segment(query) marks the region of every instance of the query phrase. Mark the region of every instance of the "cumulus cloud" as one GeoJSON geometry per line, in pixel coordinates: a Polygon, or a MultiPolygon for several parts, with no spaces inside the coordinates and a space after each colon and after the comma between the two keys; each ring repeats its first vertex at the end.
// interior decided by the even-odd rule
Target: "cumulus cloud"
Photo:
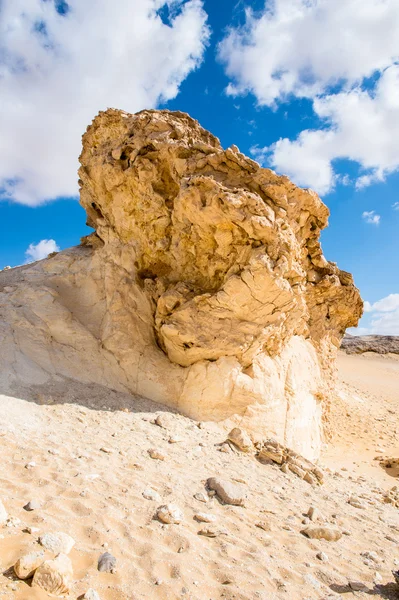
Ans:
{"type": "Polygon", "coordinates": [[[399,133],[399,48],[399,13],[396,0],[346,0],[342,2],[327,0],[269,0],[259,16],[248,9],[244,26],[231,29],[219,47],[219,55],[231,80],[227,92],[236,95],[250,92],[255,95],[259,104],[273,107],[293,96],[311,98],[315,115],[324,124],[319,129],[302,131],[296,140],[281,139],[271,146],[259,149],[257,155],[273,167],[289,175],[300,185],[313,187],[322,194],[330,192],[339,180],[346,181],[345,174],[337,175],[333,161],[341,158],[355,161],[360,167],[360,175],[354,182],[357,189],[384,180],[386,176],[399,168],[399,150],[396,140],[399,133]]]}
{"type": "Polygon", "coordinates": [[[362,217],[366,222],[367,223],[375,225],[379,225],[381,217],[373,211],[365,211],[362,213],[362,217]]]}
{"type": "Polygon", "coordinates": [[[392,207],[394,210],[398,210],[399,212],[399,202],[395,202],[392,206],[392,207]]]}
{"type": "Polygon", "coordinates": [[[99,110],[116,107],[132,112],[157,105],[159,101],[175,97],[183,80],[201,61],[209,33],[201,0],[118,0],[117,5],[111,0],[74,0],[2,0],[0,8],[0,104],[2,117],[0,127],[0,195],[28,205],[35,205],[52,198],[77,194],[77,158],[80,152],[81,134],[99,110]]]}
{"type": "Polygon", "coordinates": [[[337,178],[334,168],[333,161],[337,159],[349,159],[357,162],[365,173],[356,180],[356,187],[359,189],[372,183],[385,180],[386,176],[399,168],[399,147],[396,141],[399,135],[399,65],[394,65],[384,71],[373,90],[364,90],[359,87],[352,90],[313,99],[313,107],[316,115],[325,121],[327,128],[316,130],[303,130],[296,140],[281,139],[270,147],[263,148],[258,151],[261,159],[266,160],[276,169],[289,175],[300,185],[312,187],[322,194],[328,193],[334,188],[337,178]]]}
{"type": "Polygon", "coordinates": [[[251,10],[246,10],[246,25],[231,29],[219,47],[219,57],[225,65],[227,74],[232,78],[228,91],[232,94],[254,93],[260,104],[271,105],[291,94],[303,97],[312,97],[324,92],[327,88],[338,83],[349,85],[355,84],[379,70],[383,70],[398,58],[399,16],[397,0],[349,0],[334,2],[330,0],[268,0],[260,17],[251,10]]]}
{"type": "Polygon", "coordinates": [[[54,239],[44,239],[36,244],[31,243],[25,252],[26,260],[25,262],[28,263],[44,259],[52,252],[58,252],[60,249],[54,239]]]}
{"type": "Polygon", "coordinates": [[[393,293],[373,303],[366,301],[364,304],[365,313],[367,313],[362,319],[360,327],[353,329],[347,331],[356,335],[399,335],[399,293],[393,293]]]}

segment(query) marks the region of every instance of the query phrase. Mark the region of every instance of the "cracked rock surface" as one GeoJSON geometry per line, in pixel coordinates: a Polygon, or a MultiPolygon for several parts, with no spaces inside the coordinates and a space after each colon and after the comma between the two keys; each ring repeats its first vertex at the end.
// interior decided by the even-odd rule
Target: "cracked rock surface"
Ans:
{"type": "Polygon", "coordinates": [[[0,367],[0,381],[4,392],[46,385],[68,378],[150,398],[198,420],[226,421],[226,426],[242,425],[256,438],[272,437],[310,459],[320,452],[323,408],[327,409],[334,381],[336,352],[346,328],[357,324],[363,305],[351,276],[324,258],[319,241],[320,230],[327,226],[328,210],[314,191],[297,188],[287,177],[281,177],[241,154],[235,145],[224,151],[219,141],[185,113],[147,110],[133,115],[112,109],[99,114],[84,134],[79,174],[80,201],[95,232],[82,240],[82,245],[62,252],[41,262],[0,272],[0,340],[5,358],[0,367]]]}

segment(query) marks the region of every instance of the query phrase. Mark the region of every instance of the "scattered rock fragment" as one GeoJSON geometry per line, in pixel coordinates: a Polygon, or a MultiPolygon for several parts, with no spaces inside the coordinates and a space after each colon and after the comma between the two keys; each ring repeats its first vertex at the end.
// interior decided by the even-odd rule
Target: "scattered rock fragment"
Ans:
{"type": "Polygon", "coordinates": [[[233,428],[228,435],[227,438],[228,441],[234,444],[235,447],[244,452],[250,452],[253,448],[253,444],[251,439],[245,430],[241,428],[233,428]]]}
{"type": "Polygon", "coordinates": [[[205,503],[207,503],[209,500],[209,496],[202,492],[197,492],[199,493],[194,494],[194,498],[199,501],[205,503]]]}
{"type": "Polygon", "coordinates": [[[161,452],[156,449],[151,448],[148,451],[149,456],[153,459],[164,461],[165,459],[165,455],[161,452]]]}
{"type": "Polygon", "coordinates": [[[37,510],[41,508],[41,504],[39,501],[35,500],[31,500],[23,507],[27,512],[37,510]]]}
{"type": "Polygon", "coordinates": [[[73,574],[72,564],[68,556],[64,554],[60,554],[53,560],[48,560],[42,563],[37,569],[34,574],[32,582],[32,587],[38,587],[50,594],[57,596],[61,596],[69,593],[72,584],[73,574]]]}
{"type": "Polygon", "coordinates": [[[7,522],[8,514],[1,500],[0,501],[0,524],[7,522]]]}
{"type": "Polygon", "coordinates": [[[104,552],[99,558],[98,561],[98,571],[103,572],[105,572],[114,573],[116,568],[116,559],[113,555],[108,552],[104,552]]]}
{"type": "Polygon", "coordinates": [[[359,508],[357,509],[362,509],[366,508],[366,507],[365,503],[360,500],[357,496],[353,495],[347,500],[347,503],[354,507],[359,508]]]}
{"type": "Polygon", "coordinates": [[[104,446],[100,448],[100,451],[107,454],[111,454],[115,451],[113,449],[109,447],[104,446]]]}
{"type": "Polygon", "coordinates": [[[324,539],[328,541],[338,541],[342,536],[342,532],[338,528],[327,526],[309,526],[301,531],[302,534],[312,539],[324,539]]]}
{"type": "Polygon", "coordinates": [[[245,504],[246,495],[245,490],[242,485],[233,483],[218,477],[212,477],[207,480],[207,485],[209,489],[215,491],[218,497],[224,502],[228,504],[239,506],[244,506],[245,504]]]}
{"type": "Polygon", "coordinates": [[[213,538],[218,536],[222,534],[226,534],[226,532],[222,530],[220,530],[217,526],[213,525],[208,525],[198,531],[198,535],[200,535],[213,538]]]}
{"type": "Polygon", "coordinates": [[[321,517],[319,509],[317,507],[311,506],[308,511],[307,513],[307,517],[312,521],[314,522],[320,519],[321,517]]]}
{"type": "Polygon", "coordinates": [[[62,532],[56,532],[54,533],[47,533],[39,538],[39,543],[45,548],[55,554],[69,554],[75,544],[75,540],[67,534],[62,532]]]}
{"type": "Polygon", "coordinates": [[[27,579],[33,576],[35,571],[45,560],[45,554],[43,550],[38,552],[32,552],[21,557],[14,566],[14,571],[16,575],[19,579],[27,579]]]}
{"type": "Polygon", "coordinates": [[[267,439],[263,444],[257,455],[258,460],[262,462],[267,461],[272,461],[280,465],[281,470],[286,474],[293,473],[302,479],[313,485],[324,483],[324,476],[322,470],[310,461],[302,456],[273,439],[267,439]]]}
{"type": "Polygon", "coordinates": [[[349,587],[354,591],[361,592],[368,592],[369,590],[369,588],[364,583],[357,581],[352,581],[348,582],[349,587]]]}
{"type": "Polygon", "coordinates": [[[160,502],[161,498],[160,494],[151,488],[148,488],[144,490],[142,494],[144,498],[148,500],[160,502]]]}
{"type": "Polygon", "coordinates": [[[194,517],[197,521],[202,522],[208,523],[212,523],[216,521],[216,516],[211,514],[201,512],[194,514],[194,517]]]}
{"type": "Polygon", "coordinates": [[[329,559],[327,554],[323,552],[318,552],[316,555],[316,556],[320,561],[324,562],[328,562],[329,559]]]}
{"type": "Polygon", "coordinates": [[[161,506],[157,509],[156,515],[158,519],[162,522],[166,524],[179,524],[183,520],[184,516],[180,508],[173,504],[169,504],[161,506]]]}
{"type": "Polygon", "coordinates": [[[259,521],[255,523],[255,526],[265,531],[270,531],[271,529],[270,524],[265,521],[259,521]]]}
{"type": "Polygon", "coordinates": [[[100,600],[100,596],[99,595],[94,589],[90,588],[84,595],[82,600],[100,600]]]}

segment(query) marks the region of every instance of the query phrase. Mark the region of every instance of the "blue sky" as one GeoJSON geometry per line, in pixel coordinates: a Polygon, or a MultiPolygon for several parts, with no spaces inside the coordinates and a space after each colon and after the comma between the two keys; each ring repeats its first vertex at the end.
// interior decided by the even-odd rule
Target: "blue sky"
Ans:
{"type": "Polygon", "coordinates": [[[316,189],[331,210],[330,227],[321,235],[325,256],[353,274],[367,305],[359,333],[399,334],[399,185],[399,6],[396,0],[267,0],[203,0],[121,0],[117,16],[112,0],[99,0],[95,16],[88,0],[57,2],[50,0],[4,0],[0,7],[0,268],[43,257],[47,252],[77,244],[81,236],[88,233],[84,212],[78,204],[76,170],[82,132],[98,110],[113,106],[133,112],[150,106],[186,111],[219,137],[224,148],[234,143],[244,152],[280,173],[287,173],[297,184],[316,189]]]}

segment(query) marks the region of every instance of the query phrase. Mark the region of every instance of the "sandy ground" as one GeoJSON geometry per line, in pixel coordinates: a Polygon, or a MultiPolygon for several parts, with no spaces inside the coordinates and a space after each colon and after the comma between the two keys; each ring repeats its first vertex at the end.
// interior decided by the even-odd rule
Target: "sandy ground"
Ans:
{"type": "Polygon", "coordinates": [[[275,465],[260,464],[252,455],[219,451],[226,435],[217,424],[198,424],[181,416],[163,412],[163,407],[96,387],[59,382],[53,388],[21,390],[13,398],[0,395],[0,496],[12,520],[0,530],[0,599],[45,600],[48,596],[13,576],[11,567],[24,552],[39,548],[37,535],[58,530],[71,534],[77,543],[70,554],[74,570],[74,584],[69,599],[77,599],[90,587],[96,589],[102,600],[176,599],[199,600],[229,600],[264,599],[320,600],[330,598],[399,598],[390,570],[399,568],[399,508],[383,502],[383,492],[395,485],[397,472],[383,469],[374,458],[378,454],[399,456],[399,362],[397,357],[368,355],[350,356],[339,356],[339,385],[330,416],[332,436],[319,463],[327,470],[324,486],[314,487],[292,475],[283,474],[275,465]],[[247,496],[245,508],[223,505],[214,497],[203,503],[193,497],[197,492],[206,492],[205,481],[216,474],[241,485],[247,496]],[[311,540],[302,535],[304,515],[312,505],[321,512],[321,522],[339,527],[345,533],[338,542],[311,540]],[[180,525],[163,525],[153,517],[158,506],[174,501],[185,514],[180,525]],[[203,526],[194,517],[199,511],[214,515],[220,534],[214,539],[197,534],[203,526]],[[117,558],[116,574],[97,572],[97,557],[107,549],[117,558]],[[31,500],[39,501],[42,507],[27,513],[22,507],[31,500]],[[142,494],[151,487],[161,498],[147,501],[142,494]],[[147,451],[155,447],[166,459],[151,459],[147,451]],[[155,416],[166,414],[166,428],[153,423],[155,416]],[[360,503],[360,509],[347,502],[355,495],[360,503]],[[39,533],[29,534],[26,527],[38,527],[39,533]],[[355,582],[364,584],[364,591],[355,591],[355,582]],[[266,531],[255,525],[263,521],[266,531]],[[168,442],[173,435],[181,441],[168,442]]]}

